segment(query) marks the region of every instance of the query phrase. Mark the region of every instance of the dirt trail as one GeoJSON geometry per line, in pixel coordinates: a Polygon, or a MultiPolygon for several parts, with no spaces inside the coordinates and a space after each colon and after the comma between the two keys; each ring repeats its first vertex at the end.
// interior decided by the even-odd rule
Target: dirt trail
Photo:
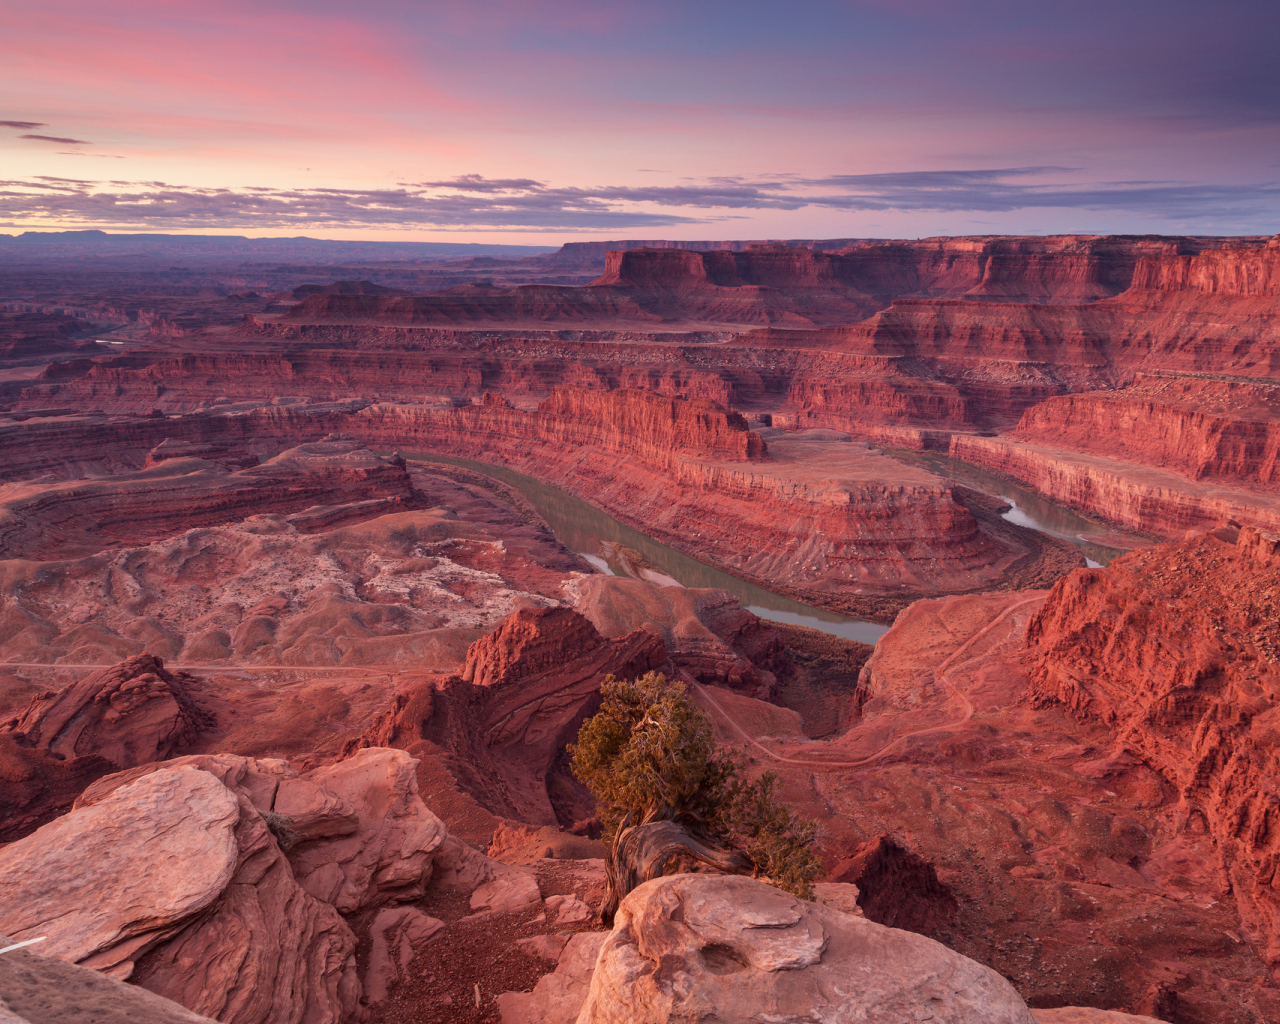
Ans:
{"type": "Polygon", "coordinates": [[[951,681],[952,672],[947,671],[959,657],[1016,609],[1044,599],[1044,595],[1016,602],[1006,607],[935,668],[935,679],[945,685],[949,691],[961,704],[963,712],[960,717],[946,724],[930,726],[902,734],[870,755],[854,761],[817,761],[785,757],[770,750],[758,742],[731,716],[707,690],[682,668],[679,673],[746,742],[773,760],[784,763],[824,769],[839,769],[863,766],[878,759],[914,737],[937,732],[953,731],[971,718],[974,712],[973,703],[951,681]]]}

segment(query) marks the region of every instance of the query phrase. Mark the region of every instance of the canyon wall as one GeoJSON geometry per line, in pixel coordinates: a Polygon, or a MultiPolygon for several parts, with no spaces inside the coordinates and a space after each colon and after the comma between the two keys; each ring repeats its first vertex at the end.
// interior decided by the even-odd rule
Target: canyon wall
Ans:
{"type": "Polygon", "coordinates": [[[728,411],[711,401],[674,399],[643,390],[627,389],[610,392],[607,398],[598,393],[574,388],[559,388],[538,408],[541,438],[552,443],[587,444],[613,454],[637,454],[650,463],[666,464],[670,456],[681,454],[727,461],[753,461],[766,459],[768,449],[758,433],[748,429],[746,420],[738,413],[728,411]]]}
{"type": "Polygon", "coordinates": [[[16,476],[54,469],[67,474],[66,453],[74,452],[84,471],[101,472],[102,465],[133,466],[164,439],[205,443],[239,441],[264,454],[298,439],[342,432],[376,447],[434,452],[510,466],[569,491],[663,541],[745,577],[799,590],[813,599],[838,602],[856,594],[891,596],[894,610],[912,594],[959,586],[994,585],[1023,553],[989,537],[937,479],[846,443],[835,450],[803,449],[782,462],[772,461],[762,440],[741,418],[711,403],[626,391],[606,392],[562,388],[533,412],[519,411],[493,395],[480,405],[441,408],[363,402],[257,407],[253,409],[107,420],[39,419],[0,428],[10,457],[6,471],[16,476]],[[824,465],[826,454],[836,454],[845,461],[824,465]]]}
{"type": "Polygon", "coordinates": [[[948,452],[1026,483],[1053,499],[1168,538],[1230,520],[1272,528],[1280,512],[1266,490],[1276,481],[1278,413],[1266,377],[1280,374],[1280,336],[1273,313],[1280,246],[1275,240],[1061,236],[852,243],[839,249],[772,245],[630,248],[609,254],[604,274],[588,287],[506,289],[480,282],[430,296],[396,295],[357,283],[321,288],[283,316],[264,316],[196,342],[179,339],[114,357],[53,363],[20,390],[19,415],[34,417],[68,405],[111,412],[182,412],[226,406],[231,415],[112,423],[116,444],[88,435],[75,448],[59,448],[59,425],[32,417],[15,435],[10,468],[75,474],[65,455],[128,466],[167,437],[198,443],[247,438],[264,454],[317,430],[349,432],[365,441],[502,463],[561,486],[736,572],[879,590],[916,586],[915,564],[936,581],[950,556],[982,576],[1001,560],[942,486],[886,473],[842,479],[774,461],[736,412],[659,423],[675,396],[734,408],[781,428],[830,427],[879,444],[948,452]],[[715,501],[735,504],[732,520],[768,542],[748,553],[710,509],[715,501]],[[1171,369],[1183,376],[1157,386],[1141,374],[1171,369]],[[898,566],[851,584],[864,565],[898,566]],[[630,481],[616,464],[622,458],[642,465],[630,481]],[[845,539],[831,546],[806,538],[806,531],[845,539]],[[627,397],[635,387],[661,392],[663,399],[627,397]]]}
{"type": "Polygon", "coordinates": [[[1089,304],[1119,296],[1134,285],[1138,265],[1144,266],[1139,291],[1179,289],[1185,282],[1234,281],[1218,290],[1243,295],[1267,295],[1269,273],[1256,271],[1260,240],[1217,240],[1237,248],[1182,257],[1181,252],[1200,249],[1189,240],[1086,236],[1057,236],[1045,238],[970,238],[896,242],[862,242],[834,251],[774,244],[749,244],[745,249],[631,248],[606,252],[604,272],[586,287],[520,286],[506,289],[483,284],[422,296],[312,295],[283,315],[284,322],[356,321],[437,324],[588,322],[603,318],[634,323],[714,321],[737,324],[779,324],[800,327],[816,324],[845,324],[862,319],[896,299],[944,298],[1046,304],[1089,304]],[[1161,269],[1171,260],[1195,270],[1161,269]]]}
{"type": "Polygon", "coordinates": [[[0,490],[0,558],[51,559],[88,555],[114,545],[145,543],[180,529],[219,525],[252,515],[295,513],[314,507],[363,502],[369,510],[400,511],[412,504],[412,488],[403,463],[379,457],[352,441],[308,443],[289,450],[263,464],[233,472],[202,458],[169,458],[135,473],[114,473],[109,478],[10,486],[0,490]]]}
{"type": "Polygon", "coordinates": [[[1280,296],[1280,235],[1267,242],[1262,249],[1233,247],[1208,250],[1194,254],[1143,256],[1137,260],[1130,285],[1132,292],[1195,292],[1207,295],[1260,298],[1280,296]]]}
{"type": "Polygon", "coordinates": [[[907,472],[908,483],[897,483],[864,469],[853,479],[842,479],[837,471],[808,472],[793,462],[766,460],[763,442],[738,419],[711,405],[622,391],[608,393],[559,390],[534,413],[520,412],[494,399],[484,405],[431,411],[401,406],[372,406],[351,417],[343,429],[367,440],[510,466],[583,498],[651,536],[748,579],[770,580],[772,586],[802,587],[833,600],[840,593],[892,594],[931,588],[970,572],[994,580],[1012,556],[980,531],[971,514],[953,501],[948,489],[924,474],[907,472]],[[651,424],[624,441],[616,424],[651,424]],[[594,434],[581,424],[594,422],[615,424],[594,434]],[[679,420],[698,431],[679,441],[679,420]]]}
{"type": "Polygon", "coordinates": [[[1224,240],[1069,238],[1053,239],[963,239],[861,244],[836,252],[768,246],[713,253],[671,248],[616,251],[602,283],[586,288],[473,289],[470,293],[421,296],[314,294],[282,316],[253,316],[235,333],[202,339],[197,353],[168,348],[50,364],[35,380],[4,383],[25,410],[69,403],[111,411],[190,410],[207,401],[287,395],[330,401],[353,396],[407,402],[436,402],[498,390],[516,402],[542,400],[561,384],[610,390],[631,387],[712,400],[756,414],[781,414],[788,425],[1007,431],[1025,411],[1053,397],[1124,386],[1140,373],[1228,374],[1255,379],[1280,376],[1280,334],[1273,311],[1279,246],[1245,239],[1228,249],[1204,248],[1224,240]],[[1107,281],[1105,296],[1081,301],[1076,282],[1107,281]],[[815,328],[829,313],[839,324],[815,328]],[[821,306],[833,294],[841,308],[821,306]]]}
{"type": "Polygon", "coordinates": [[[1025,410],[1011,438],[1033,444],[1049,445],[1118,458],[1139,458],[1145,464],[1167,468],[1195,480],[1218,480],[1257,485],[1280,482],[1280,385],[1194,378],[1142,376],[1132,387],[1111,391],[1053,397],[1025,410]]]}
{"type": "Polygon", "coordinates": [[[980,465],[1031,488],[1058,503],[1089,512],[1120,525],[1168,539],[1181,539],[1190,531],[1202,531],[1230,521],[1280,530],[1280,498],[1265,490],[1253,491],[1191,483],[1182,475],[1145,466],[1140,461],[1124,461],[1059,449],[1012,443],[1003,439],[955,434],[950,437],[949,454],[953,458],[980,465]]]}
{"type": "Polygon", "coordinates": [[[1125,239],[1091,236],[1053,236],[1042,238],[985,237],[929,239],[913,242],[860,241],[833,252],[774,244],[752,244],[738,251],[701,251],[643,248],[607,253],[604,273],[591,284],[654,292],[694,292],[709,285],[727,288],[755,287],[788,290],[846,291],[850,298],[874,299],[879,306],[891,297],[972,295],[998,299],[1045,302],[1086,302],[1119,293],[1128,287],[1136,264],[1143,254],[1178,252],[1177,243],[1170,240],[1125,239]]]}
{"type": "Polygon", "coordinates": [[[1280,964],[1280,830],[1277,826],[1275,783],[1278,771],[1276,733],[1280,684],[1280,639],[1274,630],[1280,611],[1280,536],[1244,529],[1234,541],[1229,532],[1130,554],[1104,570],[1079,571],[1059,582],[1026,628],[1033,694],[1042,704],[1063,703],[1081,720],[1104,725],[1114,738],[1116,752],[1137,754],[1177,789],[1179,832],[1188,836],[1207,833],[1214,838],[1222,872],[1222,888],[1235,894],[1248,936],[1261,947],[1273,969],[1280,964]]]}

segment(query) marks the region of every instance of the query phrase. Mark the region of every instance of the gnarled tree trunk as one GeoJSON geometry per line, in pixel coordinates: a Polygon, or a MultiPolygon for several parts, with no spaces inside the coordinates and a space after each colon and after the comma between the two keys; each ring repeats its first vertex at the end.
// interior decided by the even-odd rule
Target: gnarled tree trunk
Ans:
{"type": "Polygon", "coordinates": [[[725,874],[751,874],[754,866],[744,853],[715,847],[706,837],[699,837],[683,824],[669,819],[620,828],[606,859],[607,888],[600,915],[603,925],[612,926],[615,914],[623,898],[638,885],[656,878],[689,870],[693,864],[701,864],[725,874]]]}

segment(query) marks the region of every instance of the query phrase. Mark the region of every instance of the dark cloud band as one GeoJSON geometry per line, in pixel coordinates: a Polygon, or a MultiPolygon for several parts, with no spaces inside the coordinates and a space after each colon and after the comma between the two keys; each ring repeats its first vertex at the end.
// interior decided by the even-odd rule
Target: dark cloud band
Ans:
{"type": "Polygon", "coordinates": [[[0,215],[19,223],[46,222],[176,228],[311,228],[412,227],[575,230],[665,226],[728,219],[749,211],[815,208],[843,211],[964,212],[1003,213],[1034,208],[1123,212],[1180,221],[1229,218],[1241,220],[1273,219],[1280,210],[1280,184],[1214,185],[1164,181],[1137,181],[1072,184],[1061,181],[1071,168],[1029,167],[1025,168],[906,172],[809,178],[788,174],[760,180],[721,178],[677,186],[555,188],[531,179],[487,179],[477,174],[380,190],[243,188],[227,189],[192,188],[156,182],[97,182],[47,177],[0,183],[0,215]]]}
{"type": "Polygon", "coordinates": [[[79,140],[71,138],[50,136],[38,134],[23,134],[18,138],[33,140],[43,141],[61,144],[80,145],[91,145],[91,143],[85,140],[79,140]]]}

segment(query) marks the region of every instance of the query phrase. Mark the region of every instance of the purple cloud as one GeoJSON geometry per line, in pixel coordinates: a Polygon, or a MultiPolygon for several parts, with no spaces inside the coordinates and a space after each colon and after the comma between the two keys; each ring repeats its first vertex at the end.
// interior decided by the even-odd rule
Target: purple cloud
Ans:
{"type": "Polygon", "coordinates": [[[24,134],[18,137],[25,139],[38,140],[62,144],[85,145],[91,145],[92,143],[85,140],[77,140],[72,138],[58,137],[36,134],[24,134]]]}
{"type": "Polygon", "coordinates": [[[1280,208],[1280,184],[1219,185],[1169,181],[1128,181],[1079,184],[1043,180],[1070,168],[1031,167],[832,176],[812,179],[789,174],[758,181],[724,178],[677,186],[551,187],[531,179],[487,179],[477,175],[386,189],[191,188],[156,182],[98,182],[53,178],[0,182],[0,216],[23,222],[177,228],[338,228],[411,227],[579,230],[669,226],[729,219],[744,211],[814,208],[843,211],[1004,212],[1035,208],[1118,211],[1181,219],[1273,216],[1280,208]]]}
{"type": "Polygon", "coordinates": [[[42,127],[46,127],[47,123],[25,121],[5,120],[0,120],[0,127],[6,127],[24,130],[29,130],[42,127]]]}

